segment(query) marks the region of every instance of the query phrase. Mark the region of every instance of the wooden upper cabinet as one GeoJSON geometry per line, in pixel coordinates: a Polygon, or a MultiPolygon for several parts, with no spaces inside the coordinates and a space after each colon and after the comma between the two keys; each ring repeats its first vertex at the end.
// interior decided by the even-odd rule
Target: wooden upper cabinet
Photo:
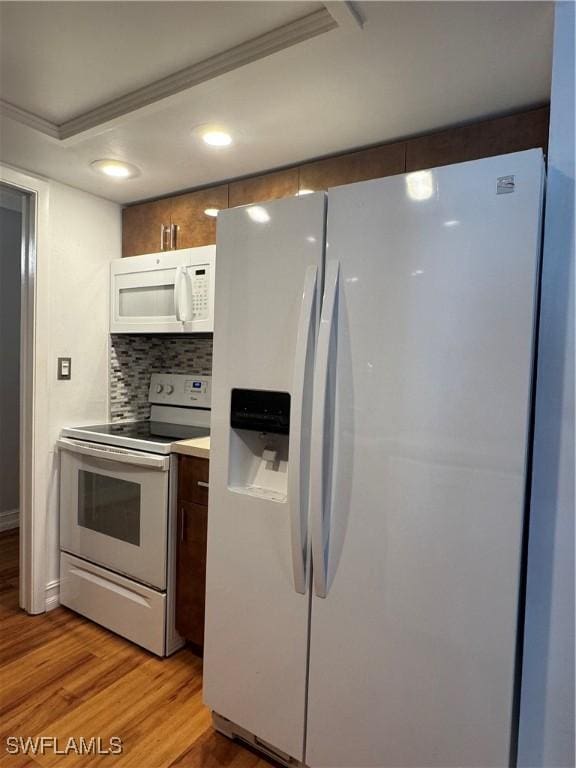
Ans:
{"type": "Polygon", "coordinates": [[[228,207],[228,184],[171,197],[172,209],[171,223],[175,226],[174,239],[174,247],[178,249],[208,245],[216,243],[216,218],[206,215],[205,210],[214,209],[222,210],[228,207]]]}
{"type": "Polygon", "coordinates": [[[407,141],[406,168],[407,172],[455,163],[462,162],[539,147],[546,151],[548,139],[549,107],[545,107],[531,111],[454,128],[407,141]]]}
{"type": "Polygon", "coordinates": [[[179,248],[185,248],[213,244],[216,239],[216,217],[205,216],[205,210],[211,208],[221,209],[291,197],[305,190],[319,191],[346,184],[538,147],[547,148],[548,138],[549,106],[529,111],[445,130],[417,138],[382,145],[304,164],[298,167],[268,173],[152,202],[126,207],[123,212],[123,257],[179,248]],[[162,230],[166,234],[162,243],[162,230]]]}
{"type": "Polygon", "coordinates": [[[388,144],[335,157],[328,158],[300,166],[299,181],[299,189],[317,191],[340,185],[403,173],[405,169],[405,142],[401,142],[393,144],[388,144]]]}
{"type": "Polygon", "coordinates": [[[229,184],[229,208],[254,203],[270,201],[276,199],[294,196],[298,193],[298,168],[294,168],[236,181],[229,184]]]}
{"type": "Polygon", "coordinates": [[[169,239],[171,220],[171,201],[166,199],[132,206],[123,209],[122,216],[122,256],[132,256],[159,252],[165,248],[169,239]],[[161,242],[164,232],[164,243],[161,242]]]}
{"type": "Polygon", "coordinates": [[[207,216],[204,211],[211,208],[220,210],[228,207],[228,184],[159,200],[128,207],[123,210],[123,242],[122,255],[126,257],[168,250],[214,244],[216,240],[216,217],[207,216]]]}

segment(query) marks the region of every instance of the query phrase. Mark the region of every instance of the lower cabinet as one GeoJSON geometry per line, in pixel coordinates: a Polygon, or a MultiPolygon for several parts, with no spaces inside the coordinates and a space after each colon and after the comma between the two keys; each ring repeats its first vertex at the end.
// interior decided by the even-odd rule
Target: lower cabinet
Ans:
{"type": "Polygon", "coordinates": [[[188,641],[201,648],[204,640],[204,627],[208,506],[208,495],[207,491],[209,460],[195,457],[179,456],[177,552],[176,583],[176,630],[188,641]]]}

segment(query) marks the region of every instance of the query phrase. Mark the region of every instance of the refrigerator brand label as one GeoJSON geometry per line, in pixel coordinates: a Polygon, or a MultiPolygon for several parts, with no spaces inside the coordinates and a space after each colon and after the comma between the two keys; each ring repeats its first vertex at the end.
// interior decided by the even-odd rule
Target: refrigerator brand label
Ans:
{"type": "Polygon", "coordinates": [[[506,175],[508,176],[497,177],[497,194],[506,194],[511,193],[515,191],[515,175],[506,175]]]}

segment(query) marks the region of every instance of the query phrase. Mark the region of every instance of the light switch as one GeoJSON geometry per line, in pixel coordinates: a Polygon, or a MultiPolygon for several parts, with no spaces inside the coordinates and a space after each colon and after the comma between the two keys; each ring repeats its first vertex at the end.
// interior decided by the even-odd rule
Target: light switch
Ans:
{"type": "Polygon", "coordinates": [[[58,380],[71,380],[71,357],[58,357],[58,380]]]}

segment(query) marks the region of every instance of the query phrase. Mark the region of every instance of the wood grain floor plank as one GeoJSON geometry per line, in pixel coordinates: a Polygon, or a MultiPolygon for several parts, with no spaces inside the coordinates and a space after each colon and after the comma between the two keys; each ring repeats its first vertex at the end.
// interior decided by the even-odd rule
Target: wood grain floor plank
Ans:
{"type": "MultiPolygon", "coordinates": [[[[207,730],[189,749],[170,764],[169,768],[256,768],[260,758],[250,751],[243,748],[239,749],[239,745],[235,742],[231,741],[222,735],[211,730],[207,730]]],[[[271,764],[265,763],[266,768],[271,764]]]]}
{"type": "Polygon", "coordinates": [[[20,736],[25,737],[32,733],[49,735],[49,724],[56,718],[61,717],[75,708],[80,701],[77,697],[62,689],[50,687],[25,700],[23,704],[12,711],[0,720],[0,744],[4,745],[8,736],[20,736]]]}
{"type": "Polygon", "coordinates": [[[64,608],[37,616],[29,616],[18,608],[18,532],[0,532],[0,768],[184,768],[269,768],[274,764],[212,730],[210,711],[202,704],[202,661],[185,647],[168,659],[161,659],[64,608]],[[49,736],[58,738],[60,745],[65,745],[70,737],[100,737],[105,747],[111,735],[123,738],[123,753],[118,755],[59,755],[51,751],[34,755],[6,755],[6,737],[10,735],[29,737],[49,736]]]}
{"type": "Polygon", "coordinates": [[[0,768],[39,768],[38,764],[29,756],[23,754],[11,755],[13,754],[0,753],[0,768]]]}
{"type": "MultiPolygon", "coordinates": [[[[66,716],[51,723],[49,727],[50,734],[62,741],[71,736],[89,739],[95,735],[107,741],[113,736],[129,740],[125,748],[126,756],[135,744],[134,735],[142,737],[147,731],[149,722],[154,722],[154,715],[165,700],[175,696],[179,689],[183,687],[190,699],[200,688],[201,684],[197,669],[190,665],[185,658],[174,658],[175,663],[163,664],[160,660],[157,665],[151,660],[82,703],[66,716]]],[[[42,766],[58,765],[58,756],[51,754],[35,758],[42,766]]],[[[67,759],[66,766],[85,765],[88,759],[84,756],[69,755],[67,759]]],[[[95,756],[88,761],[91,766],[99,764],[104,756],[95,756]]],[[[160,768],[154,761],[155,768],[160,768]]]]}
{"type": "Polygon", "coordinates": [[[183,752],[204,733],[211,730],[211,719],[209,711],[203,706],[201,689],[192,696],[175,696],[173,700],[160,707],[153,717],[146,720],[146,727],[150,720],[153,724],[152,729],[148,731],[129,728],[124,734],[124,739],[126,756],[122,763],[123,768],[141,768],[149,754],[154,754],[156,768],[168,768],[174,760],[174,755],[183,752]]]}

